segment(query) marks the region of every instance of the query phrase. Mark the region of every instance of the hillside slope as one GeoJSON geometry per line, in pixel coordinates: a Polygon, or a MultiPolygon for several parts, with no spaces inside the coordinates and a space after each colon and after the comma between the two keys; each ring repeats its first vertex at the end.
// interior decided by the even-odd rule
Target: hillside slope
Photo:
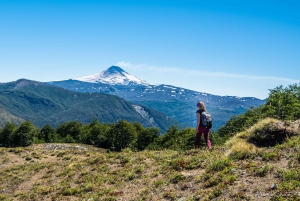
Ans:
{"type": "Polygon", "coordinates": [[[268,200],[300,200],[300,132],[299,127],[300,121],[292,122],[287,125],[282,122],[271,120],[265,120],[255,125],[243,133],[238,134],[239,142],[243,141],[250,144],[251,149],[247,146],[238,146],[245,154],[239,155],[232,143],[221,147],[215,146],[211,152],[206,149],[191,150],[183,152],[170,150],[133,152],[128,150],[118,153],[108,153],[104,150],[89,146],[73,144],[43,144],[35,145],[25,148],[0,148],[0,186],[1,192],[0,199],[5,200],[111,200],[251,200],[259,201],[268,200]],[[249,143],[254,138],[258,140],[279,135],[283,140],[275,146],[266,146],[249,143]],[[284,126],[289,133],[282,133],[284,126]]]}
{"type": "Polygon", "coordinates": [[[16,125],[19,125],[23,120],[24,122],[24,120],[13,115],[8,112],[0,105],[0,128],[5,126],[6,123],[12,123],[16,125]]]}
{"type": "Polygon", "coordinates": [[[92,122],[93,118],[98,118],[101,123],[116,122],[121,119],[131,122],[139,122],[145,126],[153,126],[158,127],[162,130],[165,130],[172,125],[179,123],[173,119],[166,116],[159,112],[155,112],[150,109],[146,109],[153,115],[145,118],[136,110],[130,102],[116,96],[97,93],[80,93],[71,91],[39,82],[22,79],[15,82],[0,84],[0,104],[10,113],[20,118],[32,121],[36,125],[40,127],[49,124],[52,126],[56,126],[63,122],[75,120],[84,123],[92,122]]]}

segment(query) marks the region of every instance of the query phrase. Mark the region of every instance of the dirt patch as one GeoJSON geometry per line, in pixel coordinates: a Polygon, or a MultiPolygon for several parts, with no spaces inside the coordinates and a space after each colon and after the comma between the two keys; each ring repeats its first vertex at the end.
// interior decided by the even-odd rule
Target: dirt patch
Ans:
{"type": "Polygon", "coordinates": [[[45,169],[42,170],[33,175],[28,180],[24,181],[21,183],[20,183],[18,187],[15,191],[15,193],[30,191],[33,185],[34,184],[38,183],[41,178],[42,178],[46,171],[45,169]]]}

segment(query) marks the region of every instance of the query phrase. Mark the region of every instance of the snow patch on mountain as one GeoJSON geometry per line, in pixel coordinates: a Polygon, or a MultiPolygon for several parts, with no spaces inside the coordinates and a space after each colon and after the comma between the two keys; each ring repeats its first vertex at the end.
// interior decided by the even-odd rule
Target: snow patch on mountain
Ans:
{"type": "Polygon", "coordinates": [[[74,80],[93,83],[100,83],[114,85],[140,85],[149,86],[150,84],[145,81],[138,78],[128,73],[119,67],[117,66],[112,66],[106,70],[96,74],[79,78],[75,78],[74,80]]]}

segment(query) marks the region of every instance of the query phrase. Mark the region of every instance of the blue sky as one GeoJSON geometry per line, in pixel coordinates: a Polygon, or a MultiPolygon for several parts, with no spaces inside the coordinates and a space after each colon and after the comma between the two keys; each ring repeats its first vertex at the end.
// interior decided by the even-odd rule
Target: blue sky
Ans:
{"type": "Polygon", "coordinates": [[[268,96],[269,90],[281,85],[285,86],[300,82],[300,2],[295,0],[228,1],[224,0],[128,0],[119,1],[67,0],[0,0],[0,82],[8,82],[23,78],[41,81],[63,80],[97,73],[117,64],[126,71],[152,84],[169,84],[208,93],[219,95],[248,96],[257,97],[262,99],[268,96]]]}

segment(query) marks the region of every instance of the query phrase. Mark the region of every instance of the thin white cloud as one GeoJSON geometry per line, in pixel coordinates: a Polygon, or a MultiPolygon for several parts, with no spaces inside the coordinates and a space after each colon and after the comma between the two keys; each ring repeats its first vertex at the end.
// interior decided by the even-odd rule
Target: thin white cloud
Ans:
{"type": "Polygon", "coordinates": [[[243,74],[236,74],[221,72],[210,72],[197,70],[183,69],[171,67],[161,67],[143,64],[136,64],[129,62],[122,61],[115,64],[120,67],[135,70],[145,70],[154,71],[158,73],[171,73],[183,75],[187,76],[190,75],[209,76],[213,77],[234,78],[242,79],[261,80],[269,80],[281,82],[292,83],[299,83],[300,81],[300,80],[296,80],[287,78],[270,76],[245,75],[243,74]]]}

